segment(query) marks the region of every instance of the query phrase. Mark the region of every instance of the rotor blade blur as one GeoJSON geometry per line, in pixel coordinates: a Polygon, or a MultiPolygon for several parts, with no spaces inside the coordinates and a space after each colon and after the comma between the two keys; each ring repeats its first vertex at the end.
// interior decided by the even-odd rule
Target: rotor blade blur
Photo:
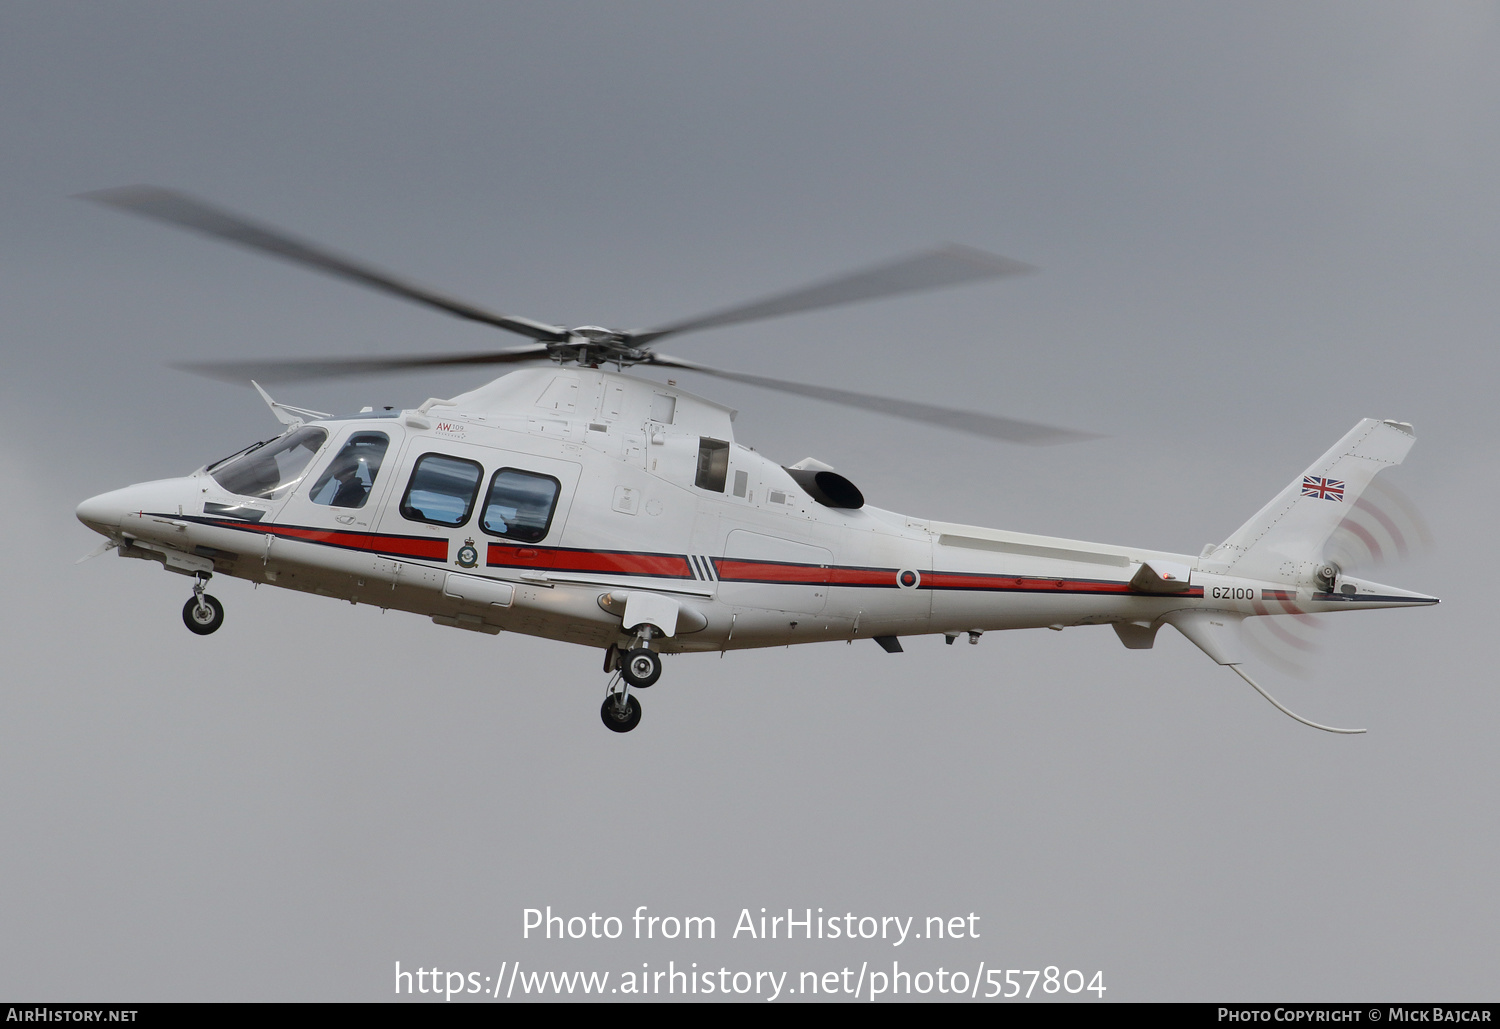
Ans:
{"type": "Polygon", "coordinates": [[[950,244],[908,258],[755,301],[628,335],[635,346],[645,346],[664,336],[841,305],[994,278],[1032,273],[1035,269],[1023,263],[957,244],[950,244]]]}
{"type": "Polygon", "coordinates": [[[259,361],[227,362],[194,362],[174,363],[172,367],[221,381],[243,384],[252,379],[272,383],[389,373],[424,368],[458,367],[516,363],[546,358],[549,352],[544,345],[499,352],[396,356],[381,358],[300,358],[259,361]]]}
{"type": "Polygon", "coordinates": [[[720,378],[814,398],[996,439],[1029,445],[1051,445],[1104,438],[1098,435],[980,413],[953,409],[911,401],[876,396],[833,388],[791,382],[754,375],[711,368],[664,355],[653,355],[653,364],[693,371],[720,378]]]}
{"type": "Polygon", "coordinates": [[[540,340],[560,340],[568,337],[565,328],[496,313],[402,280],[390,274],[300,240],[271,227],[262,225],[178,192],[146,185],[138,185],[78,194],[78,197],[182,227],[265,253],[437,309],[447,313],[540,340]]]}
{"type": "Polygon", "coordinates": [[[1386,563],[1426,553],[1433,548],[1433,536],[1425,518],[1414,501],[1394,483],[1382,476],[1375,478],[1355,502],[1324,545],[1323,560],[1337,564],[1344,572],[1377,567],[1386,563]]]}

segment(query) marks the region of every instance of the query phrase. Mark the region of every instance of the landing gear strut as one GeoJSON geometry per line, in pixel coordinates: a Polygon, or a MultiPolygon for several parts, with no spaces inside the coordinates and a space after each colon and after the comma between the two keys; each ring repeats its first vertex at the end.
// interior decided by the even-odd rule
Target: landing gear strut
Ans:
{"type": "Polygon", "coordinates": [[[657,682],[662,672],[661,658],[651,647],[651,640],[658,631],[653,625],[643,624],[637,628],[631,648],[617,659],[619,671],[629,685],[639,689],[647,688],[657,682]]]}
{"type": "Polygon", "coordinates": [[[604,666],[605,672],[613,672],[601,710],[601,718],[606,727],[615,732],[629,732],[638,725],[642,715],[640,700],[630,694],[631,688],[642,689],[651,686],[660,678],[662,671],[661,656],[651,648],[651,640],[658,630],[648,624],[640,625],[628,651],[612,644],[606,652],[604,666]]]}
{"type": "Polygon", "coordinates": [[[213,633],[223,624],[224,612],[222,604],[214,597],[205,593],[209,575],[201,574],[196,577],[192,598],[185,604],[182,614],[186,627],[195,634],[206,635],[213,633]]]}

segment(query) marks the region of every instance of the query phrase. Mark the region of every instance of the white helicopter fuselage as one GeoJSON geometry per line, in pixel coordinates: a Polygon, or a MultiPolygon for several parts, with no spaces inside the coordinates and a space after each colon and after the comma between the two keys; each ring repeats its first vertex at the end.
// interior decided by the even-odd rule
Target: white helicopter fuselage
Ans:
{"type": "Polygon", "coordinates": [[[1149,647],[1159,625],[1174,624],[1222,664],[1238,660],[1214,626],[1252,615],[1431,604],[1435,599],[1347,577],[1319,580],[1315,559],[1287,563],[1277,575],[1247,575],[1220,555],[1213,559],[924,520],[866,506],[849,482],[815,461],[787,469],[733,440],[732,411],[676,387],[597,369],[555,366],[511,373],[467,394],[412,410],[295,423],[307,455],[287,480],[248,489],[221,471],[232,462],[94,497],[79,506],[79,519],[114,541],[121,555],[148,558],[187,575],[221,574],[428,617],[439,624],[492,633],[511,631],[622,651],[645,625],[647,645],[659,652],[714,651],[872,637],[893,651],[899,636],[940,633],[952,638],[1005,629],[1113,624],[1127,648],[1149,647]],[[359,503],[337,503],[333,464],[374,444],[382,451],[356,484],[359,503]]]}
{"type": "Polygon", "coordinates": [[[1343,523],[1376,473],[1403,460],[1415,437],[1407,423],[1366,418],[1225,541],[1189,556],[929,521],[868,507],[854,483],[812,458],[784,468],[733,440],[733,411],[676,388],[597,369],[643,364],[685,370],[1011,442],[1040,445],[1091,438],[1075,430],[700,365],[653,349],[664,339],[725,326],[1031,272],[1020,262],[954,244],[644,330],[561,325],[508,315],[449,296],[181,192],[141,184],[83,194],[87,199],[255,251],[528,340],[527,345],[486,354],[417,354],[182,365],[232,382],[548,360],[552,367],[510,374],[448,401],[342,420],[266,400],[288,431],[186,477],[133,486],[84,500],[76,514],[122,556],[150,559],[196,580],[182,620],[198,636],[219,630],[225,611],[205,586],[215,573],[428,616],[439,624],[489,633],[518,632],[604,648],[610,681],[600,718],[612,732],[630,732],[642,716],[630,689],[652,686],[662,674],[661,653],[737,649],[868,637],[895,653],[901,636],[942,632],[949,642],[992,630],[1110,624],[1128,649],[1148,649],[1165,623],[1264,693],[1240,666],[1237,628],[1248,616],[1435,604],[1437,599],[1345,576],[1340,540],[1369,530],[1343,523]]]}

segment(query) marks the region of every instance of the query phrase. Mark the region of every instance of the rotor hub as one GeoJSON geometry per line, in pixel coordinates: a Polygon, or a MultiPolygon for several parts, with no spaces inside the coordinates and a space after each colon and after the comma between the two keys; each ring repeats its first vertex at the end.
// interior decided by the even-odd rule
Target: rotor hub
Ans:
{"type": "Polygon", "coordinates": [[[576,362],[590,367],[606,363],[624,367],[651,360],[651,355],[646,351],[630,344],[626,333],[600,326],[586,325],[568,330],[567,338],[548,344],[549,356],[560,363],[576,362]]]}

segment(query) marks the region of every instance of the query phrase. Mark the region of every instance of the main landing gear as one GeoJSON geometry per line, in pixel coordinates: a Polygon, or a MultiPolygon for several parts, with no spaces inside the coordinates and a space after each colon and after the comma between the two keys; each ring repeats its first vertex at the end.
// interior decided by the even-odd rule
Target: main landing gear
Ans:
{"type": "Polygon", "coordinates": [[[615,732],[629,732],[639,724],[643,712],[639,700],[630,694],[630,688],[645,689],[657,682],[662,672],[661,656],[649,646],[655,631],[653,626],[641,625],[630,649],[622,652],[617,645],[612,645],[605,654],[604,671],[615,673],[610,680],[601,710],[601,718],[606,727],[615,732]]]}
{"type": "Polygon", "coordinates": [[[633,696],[629,696],[627,690],[622,688],[617,691],[613,689],[607,695],[601,707],[601,718],[605,726],[614,732],[623,733],[631,731],[639,724],[642,714],[642,709],[638,700],[633,696]]]}
{"type": "Polygon", "coordinates": [[[625,654],[620,667],[621,674],[627,683],[639,689],[649,687],[659,680],[662,670],[662,662],[659,654],[643,647],[632,649],[625,654]]]}
{"type": "Polygon", "coordinates": [[[205,592],[209,575],[201,574],[196,577],[192,596],[184,605],[182,615],[186,627],[195,634],[206,635],[213,633],[224,623],[224,609],[219,600],[205,592]]]}

